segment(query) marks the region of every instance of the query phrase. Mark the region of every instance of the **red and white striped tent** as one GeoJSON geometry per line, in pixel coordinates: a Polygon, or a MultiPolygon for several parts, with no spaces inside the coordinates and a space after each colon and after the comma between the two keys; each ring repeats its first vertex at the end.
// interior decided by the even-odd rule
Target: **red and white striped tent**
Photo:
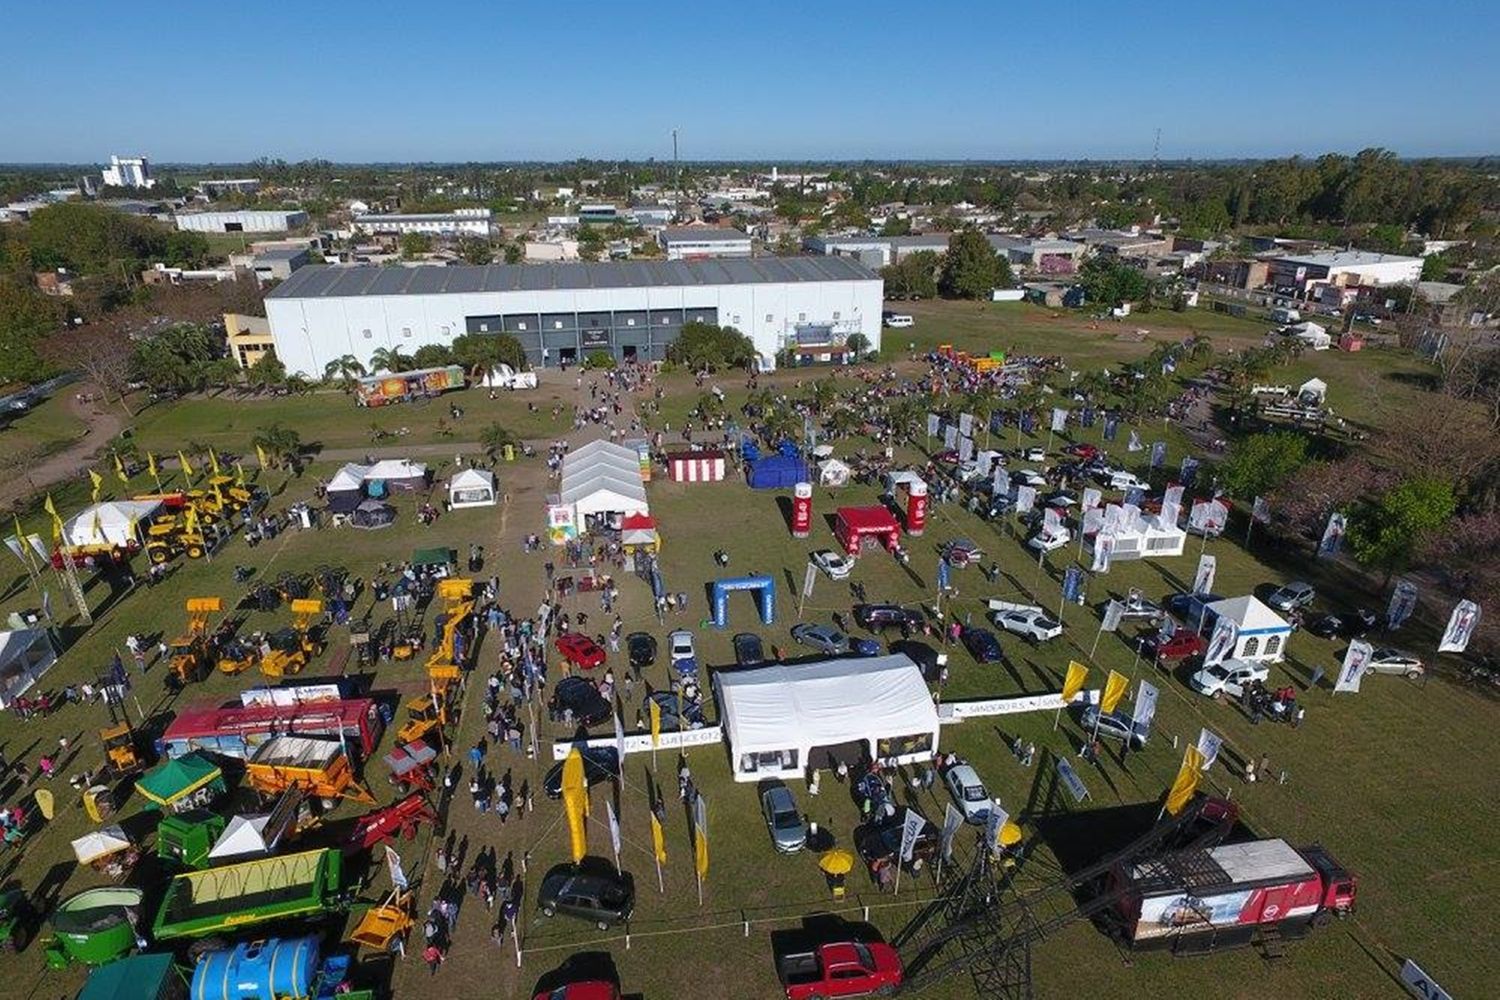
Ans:
{"type": "Polygon", "coordinates": [[[674,482],[703,482],[722,481],[725,477],[726,462],[724,452],[705,450],[679,453],[668,455],[669,475],[674,482]]]}

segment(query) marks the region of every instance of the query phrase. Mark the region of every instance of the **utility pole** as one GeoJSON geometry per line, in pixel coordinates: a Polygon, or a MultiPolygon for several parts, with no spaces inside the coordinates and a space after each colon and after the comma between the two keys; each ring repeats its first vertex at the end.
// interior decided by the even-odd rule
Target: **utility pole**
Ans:
{"type": "Polygon", "coordinates": [[[678,146],[678,129],[672,128],[673,154],[674,182],[676,187],[677,201],[675,211],[680,214],[682,197],[682,191],[680,165],[678,146]]]}
{"type": "Polygon", "coordinates": [[[1159,152],[1161,132],[1161,127],[1155,128],[1155,134],[1153,150],[1152,169],[1153,175],[1159,170],[1159,152]]]}

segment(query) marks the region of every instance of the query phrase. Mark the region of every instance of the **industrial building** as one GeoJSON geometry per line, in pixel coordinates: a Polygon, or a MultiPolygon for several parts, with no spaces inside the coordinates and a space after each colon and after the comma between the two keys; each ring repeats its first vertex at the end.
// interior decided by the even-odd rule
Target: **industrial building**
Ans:
{"type": "Polygon", "coordinates": [[[149,161],[144,157],[122,157],[112,154],[110,166],[103,169],[101,175],[104,186],[149,189],[155,186],[156,182],[150,175],[149,161]]]}
{"type": "Polygon", "coordinates": [[[1278,288],[1294,288],[1298,294],[1316,294],[1318,285],[1382,287],[1392,285],[1413,284],[1421,278],[1423,263],[1421,258],[1358,250],[1344,250],[1331,252],[1269,257],[1269,283],[1278,288]]]}
{"type": "Polygon", "coordinates": [[[694,260],[716,258],[742,258],[752,256],[751,236],[737,229],[700,226],[685,227],[669,227],[659,232],[658,239],[668,260],[694,260]]]}
{"type": "Polygon", "coordinates": [[[304,248],[272,248],[257,253],[252,257],[251,267],[259,281],[263,283],[273,280],[286,280],[293,272],[310,263],[310,250],[304,248]]]}
{"type": "Polygon", "coordinates": [[[304,266],[266,296],[265,305],[278,356],[291,372],[320,376],[327,362],[348,353],[365,362],[380,347],[409,353],[426,344],[448,344],[462,334],[506,333],[518,338],[535,368],[580,362],[589,352],[608,351],[620,362],[661,360],[685,323],[698,322],[731,326],[749,336],[766,367],[786,348],[811,359],[837,356],[849,336],[861,333],[872,350],[880,346],[883,283],[877,275],[853,260],[808,257],[766,258],[685,262],[640,261],[522,265],[382,267],[304,266]]]}
{"type": "Polygon", "coordinates": [[[254,233],[284,232],[306,226],[309,221],[307,213],[299,210],[241,210],[180,213],[175,216],[176,228],[185,231],[223,233],[245,232],[254,233]]]}
{"type": "Polygon", "coordinates": [[[395,234],[418,233],[441,236],[469,235],[488,238],[491,228],[491,210],[487,208],[464,208],[448,213],[396,214],[368,214],[355,217],[351,224],[356,232],[370,234],[395,234]]]}

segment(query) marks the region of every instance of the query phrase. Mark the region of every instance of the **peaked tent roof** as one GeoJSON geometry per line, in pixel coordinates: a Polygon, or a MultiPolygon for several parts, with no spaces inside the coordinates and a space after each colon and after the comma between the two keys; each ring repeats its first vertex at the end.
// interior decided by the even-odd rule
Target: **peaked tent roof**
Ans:
{"type": "Polygon", "coordinates": [[[65,522],[62,535],[69,545],[107,544],[123,546],[135,538],[138,524],[156,513],[161,506],[159,501],[115,500],[90,505],[65,522]]]}
{"type": "Polygon", "coordinates": [[[463,470],[450,477],[448,485],[450,490],[486,487],[493,489],[495,485],[495,477],[491,472],[470,467],[463,470]]]}
{"type": "Polygon", "coordinates": [[[79,863],[86,864],[96,859],[107,856],[129,848],[133,844],[122,828],[116,824],[93,831],[73,840],[71,844],[79,863]]]}
{"type": "Polygon", "coordinates": [[[264,831],[271,814],[238,815],[231,818],[224,831],[209,851],[209,858],[232,858],[258,854],[269,854],[272,846],[265,841],[264,831]]]}
{"type": "Polygon", "coordinates": [[[371,467],[353,463],[347,463],[330,479],[326,489],[331,492],[344,492],[362,489],[363,483],[371,467]]]}
{"type": "Polygon", "coordinates": [[[425,477],[428,469],[425,465],[402,459],[388,459],[378,461],[367,470],[363,478],[367,480],[402,480],[419,479],[425,477]]]}
{"type": "Polygon", "coordinates": [[[1227,617],[1236,622],[1242,635],[1262,632],[1290,632],[1290,624],[1252,594],[1213,602],[1206,607],[1216,615],[1227,617]]]}
{"type": "Polygon", "coordinates": [[[216,780],[222,780],[222,771],[217,765],[198,753],[194,752],[165,762],[138,779],[136,787],[147,799],[159,805],[168,805],[206,785],[216,780]]]}
{"type": "Polygon", "coordinates": [[[562,485],[560,497],[564,504],[573,504],[606,490],[617,494],[622,497],[638,502],[639,507],[630,507],[631,510],[647,508],[645,491],[638,479],[634,481],[626,480],[606,470],[584,477],[578,477],[562,485]]]}

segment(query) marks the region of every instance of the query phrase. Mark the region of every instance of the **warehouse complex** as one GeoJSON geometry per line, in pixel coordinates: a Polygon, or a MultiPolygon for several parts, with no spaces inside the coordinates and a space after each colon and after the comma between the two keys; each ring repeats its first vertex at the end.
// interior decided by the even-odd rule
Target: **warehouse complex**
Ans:
{"type": "Polygon", "coordinates": [[[702,261],[571,263],[524,265],[385,267],[303,266],[264,300],[277,354],[289,371],[320,378],[327,362],[349,353],[365,363],[381,347],[409,353],[426,344],[447,344],[462,334],[506,333],[519,339],[534,368],[577,363],[594,351],[608,351],[620,362],[661,360],[685,323],[700,322],[731,326],[750,336],[764,365],[771,366],[781,350],[814,359],[838,356],[850,335],[862,334],[871,350],[880,347],[883,284],[878,275],[852,259],[836,257],[763,258],[702,261]]]}

